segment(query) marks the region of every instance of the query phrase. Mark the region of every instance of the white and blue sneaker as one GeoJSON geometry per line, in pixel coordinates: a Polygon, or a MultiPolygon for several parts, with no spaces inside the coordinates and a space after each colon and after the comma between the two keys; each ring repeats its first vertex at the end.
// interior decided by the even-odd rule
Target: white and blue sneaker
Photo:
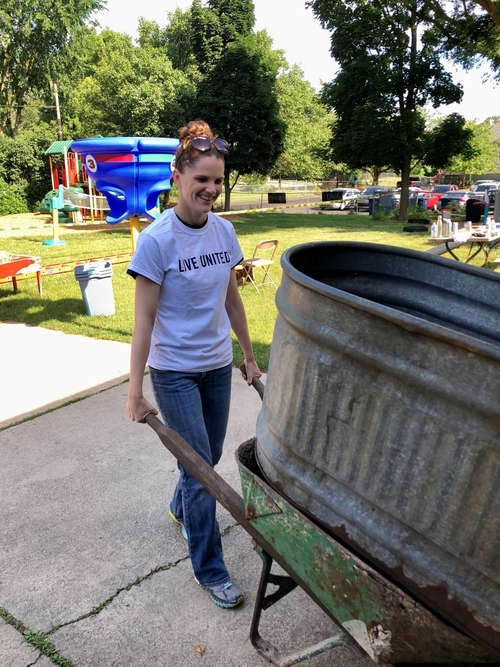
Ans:
{"type": "Polygon", "coordinates": [[[205,587],[209,592],[214,603],[220,607],[228,609],[233,608],[244,602],[244,594],[239,588],[230,581],[226,582],[227,583],[212,587],[205,587]]]}

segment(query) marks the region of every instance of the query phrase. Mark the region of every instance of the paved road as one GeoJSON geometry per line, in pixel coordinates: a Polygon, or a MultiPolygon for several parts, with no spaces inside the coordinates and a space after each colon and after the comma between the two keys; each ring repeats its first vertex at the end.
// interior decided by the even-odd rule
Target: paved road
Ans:
{"type": "Polygon", "coordinates": [[[302,204],[308,204],[315,205],[321,202],[321,195],[315,194],[310,194],[307,196],[293,197],[287,197],[287,205],[272,204],[268,204],[266,195],[263,195],[262,199],[259,197],[254,200],[241,203],[235,203],[231,202],[231,210],[243,210],[257,208],[287,208],[287,206],[302,204]]]}

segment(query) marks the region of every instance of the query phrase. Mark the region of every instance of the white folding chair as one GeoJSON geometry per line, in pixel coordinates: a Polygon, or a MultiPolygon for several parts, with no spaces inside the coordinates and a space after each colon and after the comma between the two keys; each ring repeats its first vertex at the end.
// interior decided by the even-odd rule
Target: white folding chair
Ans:
{"type": "Polygon", "coordinates": [[[269,267],[274,263],[273,259],[275,254],[278,243],[277,239],[260,241],[256,246],[252,258],[244,260],[235,268],[241,277],[241,284],[244,286],[248,280],[252,283],[257,292],[259,292],[259,287],[270,284],[276,289],[277,287],[269,272],[269,267]],[[263,274],[261,282],[257,282],[255,271],[257,269],[262,269],[263,274]]]}

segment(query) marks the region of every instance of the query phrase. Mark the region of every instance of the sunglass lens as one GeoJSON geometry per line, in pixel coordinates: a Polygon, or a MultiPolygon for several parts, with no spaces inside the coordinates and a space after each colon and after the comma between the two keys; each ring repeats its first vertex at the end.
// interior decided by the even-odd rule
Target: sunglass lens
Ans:
{"type": "Polygon", "coordinates": [[[213,145],[219,152],[224,154],[228,152],[228,143],[224,140],[219,138],[212,140],[206,137],[194,137],[190,140],[195,149],[204,152],[209,151],[213,145]]]}
{"type": "Polygon", "coordinates": [[[228,151],[228,144],[225,140],[217,138],[213,142],[216,149],[221,153],[227,153],[228,151]]]}
{"type": "Polygon", "coordinates": [[[191,142],[195,149],[199,150],[203,152],[210,150],[211,144],[210,140],[208,138],[204,137],[195,137],[193,138],[192,138],[191,142]]]}

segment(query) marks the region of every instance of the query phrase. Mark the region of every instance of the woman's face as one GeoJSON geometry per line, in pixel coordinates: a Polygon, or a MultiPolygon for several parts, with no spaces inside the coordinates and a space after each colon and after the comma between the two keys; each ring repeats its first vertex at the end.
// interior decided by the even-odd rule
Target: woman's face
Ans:
{"type": "Polygon", "coordinates": [[[173,178],[179,192],[179,200],[176,208],[180,218],[190,224],[203,224],[208,213],[221,192],[224,174],[224,161],[214,156],[207,156],[201,155],[192,166],[186,166],[183,174],[174,169],[173,178]]]}

